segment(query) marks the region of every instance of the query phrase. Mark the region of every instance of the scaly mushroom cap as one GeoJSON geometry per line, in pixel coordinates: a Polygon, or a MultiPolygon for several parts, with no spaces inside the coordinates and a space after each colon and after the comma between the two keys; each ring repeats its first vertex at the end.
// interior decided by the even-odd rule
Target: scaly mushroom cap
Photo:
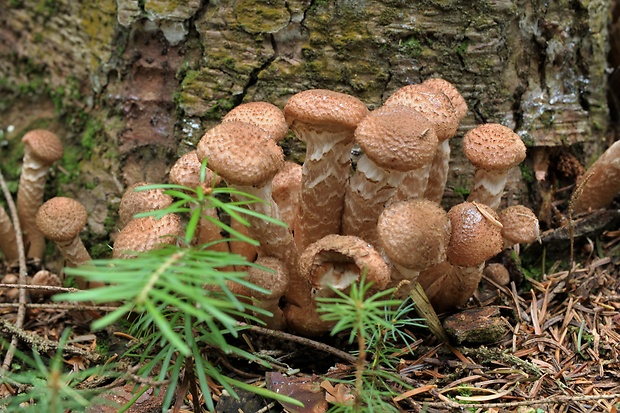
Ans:
{"type": "Polygon", "coordinates": [[[258,258],[254,263],[265,268],[249,266],[245,280],[263,288],[270,290],[270,292],[266,294],[253,290],[249,291],[251,296],[259,300],[269,300],[278,299],[285,294],[288,283],[288,271],[284,263],[279,259],[272,257],[263,256],[258,258]]]}
{"type": "Polygon", "coordinates": [[[535,241],[540,237],[539,228],[539,222],[535,213],[530,209],[522,205],[513,205],[499,212],[498,217],[503,226],[501,233],[503,238],[514,244],[527,244],[535,241]]]}
{"type": "Polygon", "coordinates": [[[411,84],[403,87],[394,92],[385,102],[383,106],[402,105],[407,106],[416,110],[426,117],[433,126],[435,130],[437,137],[440,142],[455,135],[458,127],[458,118],[450,100],[445,94],[427,85],[421,84],[411,84]]]}
{"type": "Polygon", "coordinates": [[[87,212],[83,205],[77,201],[73,199],[65,197],[55,197],[42,204],[36,215],[36,224],[38,228],[45,237],[56,242],[64,242],[69,241],[77,237],[86,224],[87,220],[87,212]]]}
{"type": "Polygon", "coordinates": [[[222,118],[222,122],[238,121],[252,124],[266,131],[275,142],[278,142],[284,138],[288,131],[288,125],[284,116],[283,111],[273,104],[266,102],[250,102],[239,105],[229,112],[222,118]]]}
{"type": "Polygon", "coordinates": [[[466,101],[457,89],[453,84],[443,79],[439,78],[430,78],[423,82],[422,84],[442,92],[448,97],[455,111],[459,123],[466,115],[468,109],[466,101]]]}
{"type": "Polygon", "coordinates": [[[355,140],[359,144],[365,155],[381,168],[402,171],[417,169],[431,162],[433,158],[438,142],[433,126],[424,116],[415,110],[403,106],[398,105],[391,107],[384,107],[372,112],[361,121],[355,131],[355,140]]]}
{"type": "Polygon", "coordinates": [[[526,148],[519,136],[508,127],[498,124],[482,124],[467,132],[463,138],[462,144],[463,152],[473,165],[477,168],[489,171],[498,170],[507,170],[521,163],[526,158],[526,148]]]}
{"type": "Polygon", "coordinates": [[[230,121],[216,126],[207,132],[197,145],[197,156],[201,163],[206,157],[209,167],[221,176],[231,185],[237,185],[261,187],[271,180],[284,163],[284,155],[282,150],[267,134],[264,130],[252,124],[236,121],[230,121]]]}
{"type": "Polygon", "coordinates": [[[431,266],[438,264],[445,259],[446,251],[450,238],[450,224],[446,212],[434,202],[426,200],[413,200],[393,204],[386,208],[381,214],[378,221],[377,229],[380,242],[385,252],[394,263],[412,270],[421,271],[431,266]]]}
{"type": "Polygon", "coordinates": [[[202,164],[198,159],[197,151],[195,150],[182,155],[174,164],[170,170],[169,175],[169,181],[174,184],[186,186],[193,189],[201,185],[204,191],[220,184],[221,178],[215,174],[212,170],[207,167],[205,170],[205,177],[204,182],[200,182],[200,172],[202,164]]]}
{"type": "MultiPolygon", "coordinates": [[[[287,122],[294,132],[297,128],[315,130],[325,130],[334,132],[345,131],[353,132],[359,122],[368,112],[366,105],[357,98],[347,94],[321,89],[312,89],[297,93],[290,98],[284,108],[284,114],[287,122]]],[[[303,135],[299,135],[302,140],[303,135]]]]}
{"type": "Polygon", "coordinates": [[[366,271],[366,282],[372,282],[375,289],[382,289],[386,287],[390,277],[389,267],[377,251],[368,243],[357,237],[332,234],[324,237],[308,246],[301,255],[299,261],[300,274],[308,279],[316,290],[329,289],[330,285],[336,288],[343,290],[360,279],[361,275],[366,271]]]}
{"type": "Polygon", "coordinates": [[[448,214],[451,225],[451,235],[447,253],[447,259],[451,264],[459,266],[476,266],[501,252],[503,247],[503,242],[501,234],[501,223],[499,223],[497,214],[488,206],[471,202],[464,202],[451,208],[448,214]]]}
{"type": "Polygon", "coordinates": [[[136,191],[136,189],[149,184],[145,182],[139,182],[130,186],[124,193],[121,199],[118,212],[119,216],[119,228],[123,228],[129,222],[134,219],[134,215],[139,213],[163,209],[171,205],[173,201],[172,197],[164,193],[164,189],[154,189],[142,191],[136,191]]]}
{"type": "Polygon", "coordinates": [[[63,146],[57,135],[52,132],[45,130],[33,130],[25,134],[22,139],[24,145],[28,146],[31,155],[37,159],[42,164],[50,165],[63,157],[63,146]]]}
{"type": "Polygon", "coordinates": [[[118,234],[114,243],[113,258],[130,258],[135,257],[135,252],[142,252],[152,250],[166,244],[174,244],[179,236],[181,235],[182,227],[180,218],[174,214],[168,214],[157,220],[151,216],[135,219],[129,222],[118,234]]]}

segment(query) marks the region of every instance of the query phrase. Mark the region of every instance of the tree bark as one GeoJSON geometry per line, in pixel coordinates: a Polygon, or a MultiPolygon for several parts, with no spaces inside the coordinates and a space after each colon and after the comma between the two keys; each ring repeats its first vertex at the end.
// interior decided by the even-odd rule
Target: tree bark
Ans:
{"type": "MultiPolygon", "coordinates": [[[[516,130],[529,147],[575,147],[586,163],[602,150],[608,119],[606,96],[606,58],[609,0],[577,1],[501,0],[482,2],[459,1],[345,0],[228,0],[216,1],[110,0],[78,1],[0,0],[0,127],[8,148],[2,168],[16,182],[21,153],[19,137],[30,128],[45,126],[59,133],[69,150],[56,169],[50,191],[75,195],[89,209],[89,231],[104,240],[114,226],[116,207],[123,188],[138,181],[163,182],[170,164],[181,154],[193,148],[203,134],[234,106],[246,101],[265,100],[282,107],[291,94],[310,88],[325,88],[353,94],[375,109],[397,88],[436,76],[453,82],[465,97],[470,109],[460,128],[458,137],[451,140],[452,156],[449,185],[456,200],[460,189],[470,187],[474,171],[460,152],[460,135],[478,123],[499,122],[516,130]]],[[[528,189],[517,169],[509,181],[510,204],[526,198],[528,189]]],[[[290,138],[284,144],[291,159],[303,160],[303,150],[290,138]]]]}

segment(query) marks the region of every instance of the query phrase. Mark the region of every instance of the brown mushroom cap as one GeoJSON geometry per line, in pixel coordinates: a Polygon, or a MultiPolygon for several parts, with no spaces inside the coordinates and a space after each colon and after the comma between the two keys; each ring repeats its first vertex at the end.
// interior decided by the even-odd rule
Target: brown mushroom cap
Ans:
{"type": "Polygon", "coordinates": [[[63,157],[63,145],[57,135],[52,132],[45,130],[32,130],[25,134],[22,139],[23,144],[28,146],[30,150],[30,154],[43,164],[50,165],[63,157]]]}
{"type": "Polygon", "coordinates": [[[285,118],[290,127],[294,130],[298,127],[320,130],[327,130],[335,132],[346,131],[353,131],[359,122],[368,112],[366,105],[357,98],[347,94],[321,89],[312,89],[297,93],[290,98],[284,108],[285,118]]]}
{"type": "Polygon", "coordinates": [[[522,205],[513,205],[499,212],[498,217],[503,226],[501,233],[503,238],[515,244],[524,244],[536,241],[539,237],[539,222],[535,213],[530,209],[522,205]]]}
{"type": "Polygon", "coordinates": [[[476,266],[501,252],[503,248],[503,240],[501,234],[501,225],[497,219],[497,214],[488,206],[471,202],[464,202],[451,208],[448,213],[451,224],[451,235],[447,253],[447,259],[451,264],[459,266],[476,266]]]}
{"type": "Polygon", "coordinates": [[[87,220],[87,212],[83,205],[74,199],[65,197],[55,197],[42,204],[36,215],[36,225],[44,236],[49,239],[56,242],[64,242],[69,241],[77,237],[86,224],[87,220]]]}
{"type": "Polygon", "coordinates": [[[165,194],[163,189],[155,189],[140,191],[136,191],[136,189],[149,184],[145,182],[139,182],[130,186],[124,193],[121,199],[118,212],[119,216],[119,227],[122,228],[130,221],[134,219],[134,215],[139,213],[163,209],[171,205],[174,199],[169,195],[165,194]]]}
{"type": "Polygon", "coordinates": [[[198,143],[197,150],[198,159],[202,162],[206,157],[210,168],[215,171],[226,180],[229,184],[260,187],[266,184],[284,164],[284,155],[282,150],[273,140],[269,139],[265,131],[252,124],[235,121],[230,121],[216,126],[207,132],[198,143]]]}
{"type": "Polygon", "coordinates": [[[181,156],[172,166],[169,173],[169,181],[174,184],[186,186],[193,189],[200,185],[205,190],[219,184],[222,179],[207,167],[205,170],[205,177],[204,182],[200,182],[200,173],[202,165],[198,158],[196,149],[181,156]]]}
{"type": "Polygon", "coordinates": [[[265,300],[278,299],[285,294],[288,283],[288,271],[284,263],[280,260],[273,257],[264,256],[258,258],[254,263],[265,268],[249,266],[245,280],[263,288],[270,290],[270,293],[265,294],[254,290],[250,290],[250,295],[259,300],[265,300]]]}
{"type": "Polygon", "coordinates": [[[422,84],[426,85],[432,88],[440,91],[444,93],[450,100],[456,113],[457,118],[459,122],[464,118],[466,114],[468,109],[467,104],[465,100],[456,87],[451,83],[446,80],[439,78],[432,78],[425,80],[422,84]]]}
{"type": "Polygon", "coordinates": [[[308,246],[301,255],[299,261],[300,274],[310,281],[313,286],[318,289],[325,289],[330,285],[340,289],[345,289],[358,280],[366,270],[366,281],[373,283],[374,288],[381,289],[386,287],[390,278],[390,272],[389,267],[377,251],[368,243],[357,237],[332,234],[324,237],[308,246]]]}
{"type": "Polygon", "coordinates": [[[503,264],[499,263],[491,263],[486,265],[483,271],[483,275],[490,279],[496,283],[501,286],[505,286],[509,284],[511,279],[510,274],[507,268],[503,264]]]}
{"type": "Polygon", "coordinates": [[[252,124],[266,131],[273,140],[278,142],[284,138],[288,131],[288,126],[283,111],[273,104],[266,102],[250,102],[239,105],[229,112],[222,118],[222,122],[238,121],[252,124]]]}
{"type": "Polygon", "coordinates": [[[426,200],[413,200],[392,204],[386,208],[379,217],[377,229],[380,242],[385,252],[394,263],[411,270],[420,271],[445,260],[446,249],[450,239],[450,224],[446,212],[436,203],[426,200]]]}
{"type": "Polygon", "coordinates": [[[412,108],[423,114],[434,127],[437,137],[440,142],[455,135],[458,127],[458,118],[450,100],[444,93],[424,84],[412,84],[400,88],[389,97],[384,104],[384,106],[401,105],[407,106],[412,108]]]}
{"type": "Polygon", "coordinates": [[[382,168],[400,171],[407,171],[419,168],[431,162],[433,158],[438,142],[433,126],[424,116],[415,110],[398,105],[391,108],[387,107],[372,112],[361,121],[355,131],[355,139],[369,159],[382,168]]]}
{"type": "Polygon", "coordinates": [[[114,243],[113,258],[130,258],[135,256],[134,252],[142,252],[155,249],[164,244],[174,244],[181,233],[182,227],[180,218],[174,214],[166,214],[161,219],[156,219],[151,216],[135,219],[129,222],[117,235],[114,243]]]}
{"type": "Polygon", "coordinates": [[[519,164],[525,159],[526,153],[526,148],[519,136],[508,127],[498,124],[482,124],[467,132],[463,138],[462,147],[465,155],[475,167],[489,171],[496,170],[507,170],[519,164]]]}

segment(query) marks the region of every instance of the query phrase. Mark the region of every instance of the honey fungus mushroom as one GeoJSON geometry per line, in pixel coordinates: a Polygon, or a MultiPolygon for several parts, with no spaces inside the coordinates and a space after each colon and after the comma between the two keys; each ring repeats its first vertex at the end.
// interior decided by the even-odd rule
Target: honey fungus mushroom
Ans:
{"type": "MultiPolygon", "coordinates": [[[[384,103],[384,107],[395,105],[403,105],[414,109],[426,117],[433,127],[439,142],[443,142],[456,135],[459,119],[450,99],[440,90],[428,84],[411,84],[403,87],[394,92],[384,103]]],[[[442,160],[428,162],[422,175],[418,172],[407,176],[403,181],[395,197],[395,201],[419,198],[424,196],[432,166],[436,166],[433,173],[442,175],[433,179],[444,180],[443,175],[448,173],[442,170],[447,167],[445,157],[449,157],[449,147],[446,142],[445,146],[439,146],[435,152],[444,151],[442,160]]],[[[444,190],[441,189],[441,196],[444,190]]]]}
{"type": "Polygon", "coordinates": [[[355,97],[342,93],[321,89],[312,89],[295,94],[289,99],[284,108],[285,118],[290,128],[300,140],[306,143],[306,156],[302,170],[302,180],[299,198],[299,212],[295,230],[295,240],[301,251],[312,243],[329,234],[336,234],[340,231],[346,186],[350,165],[350,154],[354,139],[354,132],[358,124],[368,113],[366,105],[355,97]]]}
{"type": "MultiPolygon", "coordinates": [[[[35,219],[36,225],[39,231],[48,239],[54,242],[65,259],[68,267],[76,267],[85,263],[91,260],[90,255],[83,244],[79,236],[87,221],[87,212],[83,205],[74,199],[66,197],[55,197],[45,202],[38,210],[35,219]]],[[[76,280],[80,289],[90,288],[103,285],[99,283],[89,283],[83,279],[77,276],[76,280]]]]}
{"type": "Polygon", "coordinates": [[[44,130],[32,130],[24,135],[22,139],[24,146],[24,155],[17,196],[17,210],[28,257],[42,259],[44,250],[44,238],[37,228],[35,221],[37,210],[43,202],[45,181],[49,167],[63,156],[64,150],[63,146],[57,135],[50,131],[44,130]]]}
{"type": "Polygon", "coordinates": [[[358,162],[356,170],[350,178],[345,197],[345,205],[342,222],[342,233],[346,235],[355,235],[374,245],[377,245],[377,220],[384,207],[391,199],[406,176],[412,176],[416,174],[424,174],[423,167],[431,163],[437,146],[437,138],[432,125],[424,116],[409,107],[396,105],[388,107],[384,107],[372,112],[361,121],[355,131],[355,138],[364,153],[358,162]]]}
{"type": "Polygon", "coordinates": [[[620,141],[617,141],[608,148],[594,163],[578,181],[572,202],[573,212],[576,214],[582,213],[601,208],[606,208],[610,206],[613,200],[620,192],[620,141]]]}
{"type": "Polygon", "coordinates": [[[425,288],[426,293],[436,311],[440,312],[463,305],[473,294],[481,279],[485,261],[501,252],[503,247],[503,240],[501,234],[502,226],[498,219],[498,215],[488,206],[471,202],[464,202],[453,207],[448,211],[448,216],[451,226],[451,235],[446,254],[447,259],[443,262],[420,272],[419,281],[425,288]]]}
{"type": "Polygon", "coordinates": [[[474,184],[467,201],[481,203],[489,206],[495,210],[499,207],[509,170],[516,166],[524,160],[526,155],[526,148],[519,136],[508,127],[498,124],[482,124],[472,129],[465,134],[462,144],[464,153],[476,169],[474,179],[474,184]]]}
{"type": "Polygon", "coordinates": [[[172,214],[166,214],[158,220],[151,216],[133,219],[118,233],[114,242],[113,255],[114,258],[135,258],[137,253],[153,250],[167,244],[172,245],[176,243],[178,238],[182,232],[182,227],[181,220],[178,215],[172,214]]]}

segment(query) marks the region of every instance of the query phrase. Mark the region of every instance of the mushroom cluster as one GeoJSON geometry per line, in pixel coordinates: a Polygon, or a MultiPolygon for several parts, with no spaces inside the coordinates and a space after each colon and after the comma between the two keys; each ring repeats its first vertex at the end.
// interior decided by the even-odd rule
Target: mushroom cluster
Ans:
{"type": "Polygon", "coordinates": [[[435,78],[399,89],[380,107],[370,112],[361,100],[347,94],[321,89],[303,91],[292,96],[282,110],[266,102],[244,103],[226,115],[220,124],[207,131],[198,144],[196,154],[198,163],[204,161],[226,184],[264,200],[248,206],[256,211],[288,223],[288,228],[250,217],[249,235],[261,244],[252,254],[260,260],[276,259],[287,272],[285,287],[272,285],[272,291],[281,291],[281,297],[269,296],[269,303],[279,302],[274,320],[269,324],[307,335],[321,334],[331,327],[317,315],[315,298],[333,295],[333,289],[346,290],[364,275],[376,291],[405,283],[422,285],[435,309],[443,311],[462,305],[470,298],[481,278],[485,262],[512,244],[532,242],[538,234],[538,222],[532,212],[521,205],[513,214],[497,212],[509,170],[524,160],[526,152],[523,142],[511,129],[498,124],[481,124],[465,133],[463,150],[477,170],[469,199],[445,212],[440,205],[446,183],[450,149],[448,139],[455,136],[460,122],[467,112],[465,100],[453,85],[442,79],[435,78]],[[279,142],[289,130],[306,145],[306,156],[302,166],[285,161],[279,142]],[[523,219],[532,236],[515,235],[515,216],[523,219]],[[355,144],[364,153],[354,165],[350,154],[355,144]]]}

